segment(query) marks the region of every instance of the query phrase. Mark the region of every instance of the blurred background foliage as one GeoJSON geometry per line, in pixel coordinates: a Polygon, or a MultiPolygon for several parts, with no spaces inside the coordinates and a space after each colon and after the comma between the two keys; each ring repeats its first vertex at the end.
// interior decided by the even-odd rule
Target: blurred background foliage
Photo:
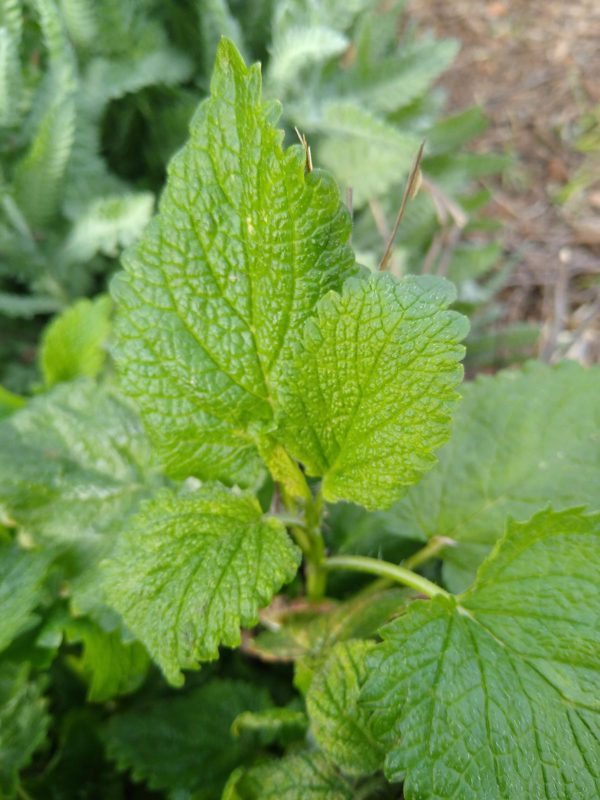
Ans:
{"type": "MultiPolygon", "coordinates": [[[[501,313],[494,299],[510,273],[512,263],[502,261],[501,247],[489,235],[495,224],[481,214],[490,196],[476,181],[503,169],[507,158],[467,151],[466,145],[486,129],[486,117],[476,108],[445,111],[445,96],[435,83],[457,54],[458,42],[418,33],[401,0],[376,5],[370,0],[255,0],[184,0],[172,4],[155,0],[0,0],[0,382],[8,392],[29,393],[42,382],[36,354],[42,329],[52,317],[78,299],[102,293],[123,249],[137,238],[154,211],[169,159],[186,138],[190,116],[206,92],[217,42],[222,33],[233,39],[248,61],[262,60],[266,95],[281,100],[288,143],[295,139],[294,126],[308,137],[315,164],[333,171],[354,213],[353,244],[362,263],[376,269],[395,219],[410,165],[421,141],[426,140],[422,189],[408,207],[389,266],[397,274],[422,271],[446,275],[458,285],[460,307],[472,317],[473,360],[489,363],[497,342],[486,340],[488,325],[501,313]]],[[[508,341],[530,344],[528,327],[503,332],[508,341]]]]}

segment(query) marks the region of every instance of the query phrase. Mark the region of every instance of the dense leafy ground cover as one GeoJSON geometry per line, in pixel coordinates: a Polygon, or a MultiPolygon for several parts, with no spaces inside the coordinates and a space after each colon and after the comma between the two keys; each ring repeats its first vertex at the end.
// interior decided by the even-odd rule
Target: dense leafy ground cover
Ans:
{"type": "Polygon", "coordinates": [[[303,798],[565,798],[593,798],[600,790],[599,638],[600,512],[599,371],[565,363],[552,368],[536,363],[461,385],[467,319],[456,309],[454,285],[438,275],[396,275],[358,265],[350,216],[331,174],[308,165],[304,146],[282,147],[278,104],[263,94],[260,68],[247,66],[231,40],[219,44],[209,95],[193,116],[188,142],[171,161],[159,210],[127,253],[111,284],[116,316],[107,297],[75,302],[46,328],[40,351],[40,389],[31,400],[7,393],[0,433],[0,598],[0,796],[45,797],[303,798]],[[112,359],[104,358],[109,335],[112,359]]]}
{"type": "Polygon", "coordinates": [[[155,198],[163,186],[166,163],[185,139],[190,117],[207,88],[219,34],[230,35],[249,61],[260,58],[264,65],[266,97],[284,102],[287,134],[295,140],[294,125],[309,136],[317,164],[331,169],[344,191],[352,186],[355,223],[353,241],[362,262],[375,267],[397,211],[406,174],[421,139],[427,137],[426,185],[407,212],[393,262],[395,270],[421,271],[426,258],[428,271],[442,270],[458,284],[464,309],[494,316],[493,296],[507,276],[506,270],[490,272],[498,260],[500,247],[478,241],[478,228],[488,225],[477,212],[487,202],[487,193],[472,188],[472,179],[499,169],[502,159],[460,152],[461,145],[485,129],[486,122],[479,110],[454,110],[453,116],[443,118],[444,96],[430,87],[456,54],[456,42],[416,36],[402,14],[403,2],[393,2],[374,14],[371,0],[318,3],[308,0],[242,3],[207,0],[162,3],[157,0],[2,0],[0,7],[0,253],[0,320],[0,383],[11,391],[29,393],[40,379],[32,353],[48,315],[63,310],[77,298],[102,292],[123,248],[135,241],[152,215],[155,198]]]}

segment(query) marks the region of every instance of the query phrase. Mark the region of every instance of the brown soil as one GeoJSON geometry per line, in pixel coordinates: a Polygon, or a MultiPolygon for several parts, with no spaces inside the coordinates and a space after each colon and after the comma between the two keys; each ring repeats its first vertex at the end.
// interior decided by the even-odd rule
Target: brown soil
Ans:
{"type": "Polygon", "coordinates": [[[457,60],[441,82],[448,92],[449,110],[476,104],[483,108],[491,120],[489,131],[474,145],[478,151],[508,153],[515,157],[514,166],[490,185],[494,198],[489,213],[504,222],[503,243],[507,257],[516,257],[517,265],[503,298],[506,302],[506,321],[538,319],[544,322],[539,355],[550,361],[566,355],[586,363],[600,361],[600,1],[591,0],[409,0],[409,10],[420,25],[459,40],[463,46],[457,60]],[[578,143],[588,115],[595,110],[597,116],[592,131],[597,143],[595,152],[586,156],[578,151],[578,143]],[[581,189],[565,204],[557,202],[556,193],[583,172],[581,189]]]}

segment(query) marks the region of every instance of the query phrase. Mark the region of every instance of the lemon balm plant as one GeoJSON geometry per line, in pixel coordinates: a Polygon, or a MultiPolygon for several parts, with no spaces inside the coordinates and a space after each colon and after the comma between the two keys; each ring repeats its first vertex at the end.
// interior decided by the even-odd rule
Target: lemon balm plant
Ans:
{"type": "Polygon", "coordinates": [[[466,320],[451,308],[454,290],[443,278],[373,274],[356,264],[350,244],[351,222],[332,177],[317,169],[308,171],[302,146],[283,150],[277,104],[263,100],[259,66],[247,68],[232,43],[220,42],[209,95],[193,117],[189,141],[172,160],[157,216],[126,255],[111,288],[117,308],[112,347],[120,389],[98,356],[107,329],[103,306],[81,306],[56,320],[41,352],[47,389],[0,425],[2,527],[0,653],[0,794],[42,797],[147,796],[130,779],[170,798],[419,799],[589,798],[600,792],[600,629],[600,561],[598,372],[571,365],[528,367],[465,385],[458,397],[466,320]],[[85,316],[100,320],[84,341],[85,359],[73,343],[85,316]]]}

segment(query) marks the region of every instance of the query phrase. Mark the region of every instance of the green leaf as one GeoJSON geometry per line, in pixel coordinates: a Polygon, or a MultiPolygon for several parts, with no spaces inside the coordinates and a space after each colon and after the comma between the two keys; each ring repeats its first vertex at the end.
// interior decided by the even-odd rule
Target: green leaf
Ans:
{"type": "Polygon", "coordinates": [[[149,666],[149,658],[143,646],[137,642],[123,642],[119,631],[105,631],[87,618],[77,618],[70,621],[66,630],[68,642],[83,642],[83,654],[79,657],[73,656],[69,657],[69,665],[84,678],[88,684],[87,699],[92,702],[104,702],[115,697],[132,693],[144,682],[149,666]]]}
{"type": "Polygon", "coordinates": [[[87,207],[83,214],[76,219],[64,247],[63,257],[70,262],[87,261],[99,252],[107,256],[114,258],[120,253],[121,249],[130,245],[139,238],[141,232],[151,217],[154,205],[154,195],[149,192],[139,192],[98,198],[87,207]]]}
{"type": "Polygon", "coordinates": [[[141,500],[160,480],[153,476],[151,455],[138,418],[131,408],[115,395],[91,382],[82,381],[60,386],[33,401],[0,423],[0,506],[6,515],[30,534],[34,539],[57,545],[64,551],[67,562],[70,589],[76,594],[78,607],[83,610],[100,602],[98,563],[111,549],[115,533],[141,500]]]}
{"type": "Polygon", "coordinates": [[[375,715],[374,729],[387,748],[386,773],[389,780],[403,779],[406,800],[503,800],[510,797],[537,800],[585,800],[600,793],[600,704],[597,697],[600,686],[600,557],[600,514],[588,515],[577,509],[560,512],[543,511],[522,525],[515,522],[480,569],[474,586],[465,595],[414,602],[406,614],[383,629],[384,640],[368,662],[370,672],[363,698],[375,715]]]}
{"type": "Polygon", "coordinates": [[[0,651],[5,649],[16,636],[28,628],[33,620],[31,613],[43,597],[43,585],[52,556],[49,552],[26,551],[14,543],[0,542],[0,607],[3,611],[0,615],[0,651]]]}
{"type": "Polygon", "coordinates": [[[223,795],[223,800],[353,800],[356,796],[354,789],[319,752],[308,751],[287,756],[279,760],[272,760],[251,768],[245,772],[233,776],[223,795]]]}
{"type": "Polygon", "coordinates": [[[195,668],[198,661],[217,659],[219,644],[234,648],[240,644],[240,626],[250,627],[257,623],[259,608],[268,604],[277,590],[295,576],[299,561],[299,552],[278,520],[263,517],[258,501],[249,495],[235,494],[217,485],[207,486],[192,494],[179,496],[166,490],[145,505],[120,538],[113,559],[108,565],[107,590],[111,602],[162,669],[168,680],[175,685],[183,684],[182,668],[195,668]]]}
{"type": "Polygon", "coordinates": [[[416,537],[440,535],[455,539],[459,545],[444,551],[444,579],[453,592],[465,589],[491,546],[504,533],[507,517],[524,520],[551,502],[556,510],[580,503],[597,504],[600,481],[600,420],[598,398],[600,394],[600,368],[586,369],[568,361],[552,368],[533,361],[520,372],[507,371],[492,377],[481,377],[463,387],[464,398],[457,411],[452,439],[440,453],[440,465],[408,494],[394,510],[397,528],[416,537]]]}
{"type": "Polygon", "coordinates": [[[6,662],[0,664],[0,795],[12,797],[18,786],[18,772],[29,763],[33,754],[44,741],[49,721],[40,683],[29,680],[29,668],[27,664],[17,664],[6,662]]]}
{"type": "Polygon", "coordinates": [[[394,185],[401,184],[407,175],[419,145],[419,140],[413,134],[401,131],[386,121],[366,110],[349,102],[333,101],[324,106],[320,117],[307,123],[309,129],[326,134],[318,149],[318,159],[335,174],[338,180],[346,187],[351,187],[353,191],[353,203],[357,209],[366,204],[371,198],[384,194],[394,185]]]}
{"type": "Polygon", "coordinates": [[[454,390],[462,376],[462,368],[458,363],[465,349],[457,343],[466,335],[467,321],[460,314],[445,310],[455,297],[452,284],[434,277],[407,277],[399,282],[387,274],[378,274],[365,281],[356,279],[347,282],[341,295],[331,293],[319,305],[316,318],[306,326],[304,341],[288,374],[287,394],[283,397],[279,436],[289,451],[305,465],[310,475],[323,476],[322,492],[327,500],[351,500],[368,508],[387,507],[437,462],[432,451],[443,444],[450,435],[450,414],[458,397],[454,390]]]}
{"type": "Polygon", "coordinates": [[[330,759],[345,773],[358,776],[370,774],[381,768],[383,761],[383,749],[375,739],[370,729],[370,715],[367,709],[358,706],[360,690],[367,676],[366,657],[375,643],[358,640],[336,643],[323,667],[315,674],[306,696],[307,709],[311,725],[311,731],[317,744],[330,759]]]}
{"type": "Polygon", "coordinates": [[[112,306],[110,297],[100,296],[93,301],[83,299],[78,301],[51,322],[44,332],[40,353],[40,363],[46,386],[51,387],[58,383],[72,380],[78,377],[96,377],[101,370],[105,359],[105,346],[110,330],[110,317],[112,306]]]}
{"type": "Polygon", "coordinates": [[[349,244],[350,222],[332,178],[319,171],[304,175],[304,152],[299,146],[281,150],[282,132],[272,125],[279,113],[275,105],[262,101],[259,66],[246,68],[233,45],[225,39],[219,45],[210,98],[201,104],[192,122],[190,142],[172,160],[159,214],[124,260],[126,272],[113,283],[113,293],[119,305],[116,357],[126,392],[138,400],[149,431],[170,474],[251,484],[258,474],[260,461],[246,429],[251,425],[269,427],[273,417],[273,388],[291,352],[293,340],[318,299],[330,289],[339,287],[354,265],[349,244]]]}
{"type": "Polygon", "coordinates": [[[153,789],[185,790],[194,793],[194,800],[210,800],[220,797],[220,792],[231,771],[241,763],[247,760],[250,754],[243,742],[235,740],[230,733],[231,724],[239,714],[246,710],[259,711],[269,705],[269,698],[265,689],[239,681],[216,679],[187,694],[174,696],[137,705],[125,712],[111,717],[106,727],[106,738],[109,757],[117,762],[119,768],[131,770],[134,780],[146,782],[153,789]]]}

